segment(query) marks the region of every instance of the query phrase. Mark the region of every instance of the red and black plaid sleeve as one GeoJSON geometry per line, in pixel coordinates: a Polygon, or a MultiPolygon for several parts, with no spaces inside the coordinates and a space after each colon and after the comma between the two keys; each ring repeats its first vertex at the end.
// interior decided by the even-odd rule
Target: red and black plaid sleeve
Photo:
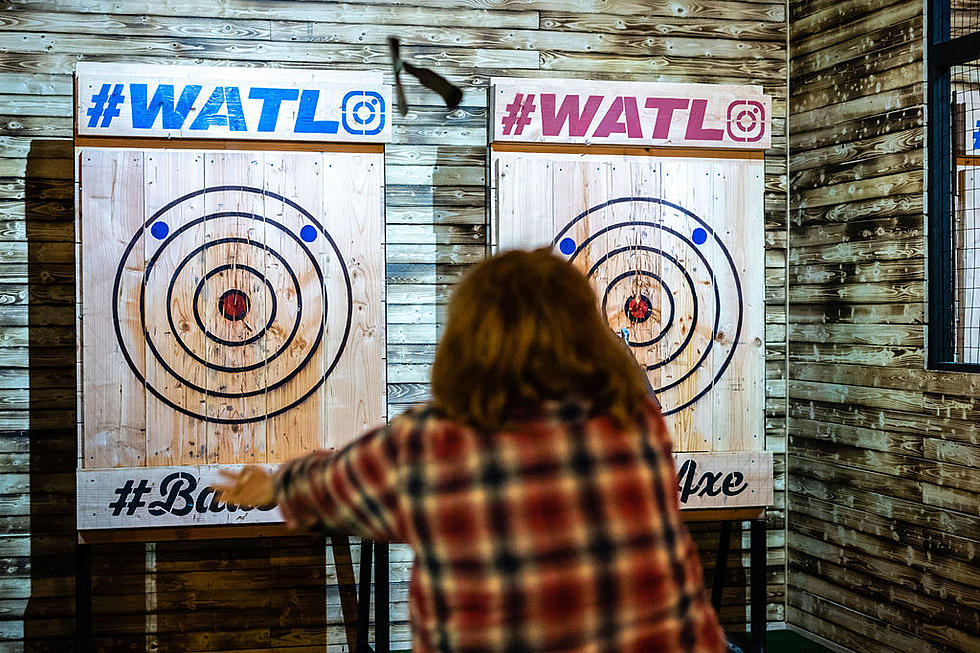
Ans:
{"type": "Polygon", "coordinates": [[[276,475],[276,484],[280,507],[288,524],[301,528],[308,528],[318,524],[375,540],[398,540],[403,527],[399,505],[404,495],[401,486],[403,476],[398,465],[395,433],[409,422],[406,418],[398,418],[389,425],[369,432],[336,453],[317,451],[282,465],[276,475]]]}
{"type": "Polygon", "coordinates": [[[646,419],[624,431],[602,416],[590,415],[587,406],[570,403],[549,407],[501,432],[486,433],[448,421],[429,408],[409,412],[387,428],[371,432],[333,457],[315,453],[285,466],[278,476],[284,513],[299,525],[319,521],[371,537],[407,541],[416,553],[410,604],[414,652],[555,651],[609,653],[720,653],[726,649],[717,619],[705,597],[696,549],[680,517],[676,476],[665,425],[658,409],[651,403],[646,419]]]}

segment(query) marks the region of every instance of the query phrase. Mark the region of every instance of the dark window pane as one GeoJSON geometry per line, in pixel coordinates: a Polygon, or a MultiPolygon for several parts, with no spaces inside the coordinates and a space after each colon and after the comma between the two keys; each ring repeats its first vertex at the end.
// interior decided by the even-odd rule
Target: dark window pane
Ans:
{"type": "Polygon", "coordinates": [[[980,0],[953,0],[950,4],[950,37],[954,38],[967,35],[975,32],[980,31],[980,0]]]}
{"type": "Polygon", "coordinates": [[[953,276],[953,362],[976,364],[980,363],[980,65],[972,63],[953,67],[950,72],[952,100],[953,172],[950,190],[953,195],[949,250],[952,256],[953,276]]]}

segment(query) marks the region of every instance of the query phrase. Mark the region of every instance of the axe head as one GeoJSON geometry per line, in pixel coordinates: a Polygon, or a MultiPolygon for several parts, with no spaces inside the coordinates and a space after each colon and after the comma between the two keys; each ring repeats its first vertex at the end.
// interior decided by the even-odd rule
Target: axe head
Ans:
{"type": "Polygon", "coordinates": [[[453,109],[458,106],[462,98],[462,92],[460,88],[454,85],[442,76],[429,69],[417,67],[400,59],[400,44],[399,39],[390,36],[388,40],[392,58],[400,113],[406,116],[407,108],[404,90],[401,84],[400,74],[402,70],[418,79],[421,85],[439,94],[445,102],[448,108],[453,109]]]}

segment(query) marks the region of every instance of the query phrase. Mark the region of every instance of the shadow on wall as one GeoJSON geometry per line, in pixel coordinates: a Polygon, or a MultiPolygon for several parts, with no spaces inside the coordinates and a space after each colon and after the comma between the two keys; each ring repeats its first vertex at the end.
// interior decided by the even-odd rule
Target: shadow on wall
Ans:
{"type": "Polygon", "coordinates": [[[482,148],[465,145],[442,145],[433,147],[420,147],[408,158],[400,152],[386,162],[388,181],[386,189],[387,225],[386,279],[388,303],[388,396],[389,419],[411,406],[429,399],[431,365],[445,324],[447,304],[453,288],[469,267],[485,258],[487,242],[485,220],[488,194],[484,178],[485,163],[482,148]]]}
{"type": "MultiPolygon", "coordinates": [[[[76,524],[75,473],[78,458],[75,297],[75,255],[73,142],[69,140],[34,140],[27,156],[24,203],[27,250],[27,309],[28,343],[26,363],[29,369],[29,481],[30,591],[24,614],[24,650],[28,652],[85,650],[78,646],[78,636],[91,640],[86,630],[92,622],[87,619],[77,619],[78,599],[114,573],[136,565],[143,574],[143,545],[122,544],[101,555],[93,551],[94,573],[92,580],[79,579],[76,524]]],[[[125,603],[130,611],[142,611],[142,592],[123,587],[112,601],[125,603]]],[[[144,648],[142,639],[131,644],[144,648]]]]}
{"type": "Polygon", "coordinates": [[[29,557],[25,566],[23,590],[16,598],[24,601],[24,651],[31,652],[255,649],[279,646],[325,646],[329,627],[343,633],[343,623],[327,624],[324,586],[327,572],[322,538],[300,537],[213,541],[103,544],[90,546],[88,576],[77,546],[75,476],[78,457],[75,297],[76,279],[72,140],[37,140],[28,152],[25,186],[27,336],[16,364],[28,367],[28,430],[17,433],[29,448],[29,481],[19,498],[29,503],[29,514],[15,532],[29,536],[29,557]]]}
{"type": "Polygon", "coordinates": [[[75,634],[75,543],[76,393],[74,283],[73,141],[69,140],[37,140],[32,143],[27,158],[24,201],[25,233],[27,244],[27,356],[29,391],[28,399],[29,479],[30,592],[24,615],[25,651],[70,650],[75,634]]]}

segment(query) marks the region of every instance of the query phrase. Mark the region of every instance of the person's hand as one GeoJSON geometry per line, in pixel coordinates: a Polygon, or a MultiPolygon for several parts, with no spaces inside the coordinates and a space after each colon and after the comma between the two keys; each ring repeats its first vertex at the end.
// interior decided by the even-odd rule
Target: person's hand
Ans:
{"type": "Polygon", "coordinates": [[[270,506],[277,503],[273,475],[263,467],[256,465],[248,465],[238,471],[218,470],[223,480],[211,485],[222,501],[248,507],[270,506]]]}

